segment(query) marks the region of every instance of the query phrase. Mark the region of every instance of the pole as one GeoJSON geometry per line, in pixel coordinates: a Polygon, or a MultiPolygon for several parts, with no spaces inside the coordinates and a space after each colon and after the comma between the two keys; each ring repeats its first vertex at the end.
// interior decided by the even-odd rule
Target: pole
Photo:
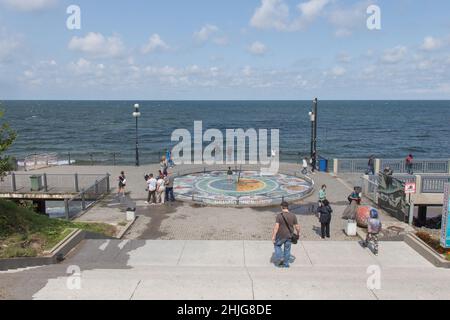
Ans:
{"type": "Polygon", "coordinates": [[[316,97],[314,100],[314,111],[313,109],[314,115],[314,144],[313,151],[316,157],[316,161],[317,159],[317,132],[318,114],[318,100],[316,97]]]}
{"type": "Polygon", "coordinates": [[[136,166],[140,167],[139,166],[139,158],[138,141],[138,117],[136,117],[136,166]]]}
{"type": "Polygon", "coordinates": [[[409,217],[408,222],[411,227],[413,225],[414,211],[414,204],[411,200],[411,194],[409,194],[409,202],[410,206],[409,211],[409,217]]]}

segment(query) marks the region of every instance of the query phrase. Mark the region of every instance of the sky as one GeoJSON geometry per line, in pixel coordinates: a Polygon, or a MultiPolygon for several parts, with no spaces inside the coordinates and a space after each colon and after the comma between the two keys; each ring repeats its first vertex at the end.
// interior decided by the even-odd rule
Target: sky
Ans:
{"type": "Polygon", "coordinates": [[[272,100],[331,99],[450,99],[450,2],[446,0],[224,0],[163,1],[143,0],[117,1],[95,0],[0,0],[0,99],[58,99],[203,100],[272,100]],[[380,9],[380,29],[370,30],[366,22],[371,16],[366,9],[374,5],[380,9]],[[75,4],[80,10],[79,20],[74,20],[67,8],[75,4]],[[68,28],[67,19],[71,22],[80,22],[79,29],[68,28]]]}

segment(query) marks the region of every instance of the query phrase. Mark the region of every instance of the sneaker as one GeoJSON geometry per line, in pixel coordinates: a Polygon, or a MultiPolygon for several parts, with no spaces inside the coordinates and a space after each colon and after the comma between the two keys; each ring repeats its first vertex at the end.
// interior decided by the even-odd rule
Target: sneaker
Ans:
{"type": "Polygon", "coordinates": [[[145,204],[148,205],[150,203],[147,201],[145,201],[145,204]]]}

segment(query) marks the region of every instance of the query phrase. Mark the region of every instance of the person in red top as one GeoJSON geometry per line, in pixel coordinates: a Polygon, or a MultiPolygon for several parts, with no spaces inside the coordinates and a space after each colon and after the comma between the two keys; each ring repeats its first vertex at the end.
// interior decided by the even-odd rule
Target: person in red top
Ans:
{"type": "Polygon", "coordinates": [[[405,162],[406,170],[408,174],[412,175],[413,173],[413,156],[414,155],[410,154],[406,157],[405,162]]]}

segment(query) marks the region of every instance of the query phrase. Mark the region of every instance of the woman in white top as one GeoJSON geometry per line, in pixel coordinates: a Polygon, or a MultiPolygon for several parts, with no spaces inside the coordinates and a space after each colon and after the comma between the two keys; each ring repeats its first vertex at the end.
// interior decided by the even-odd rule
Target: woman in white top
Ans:
{"type": "Polygon", "coordinates": [[[157,189],[156,193],[157,195],[157,203],[160,203],[164,204],[165,202],[165,182],[163,177],[161,176],[160,176],[157,181],[157,189]]]}

